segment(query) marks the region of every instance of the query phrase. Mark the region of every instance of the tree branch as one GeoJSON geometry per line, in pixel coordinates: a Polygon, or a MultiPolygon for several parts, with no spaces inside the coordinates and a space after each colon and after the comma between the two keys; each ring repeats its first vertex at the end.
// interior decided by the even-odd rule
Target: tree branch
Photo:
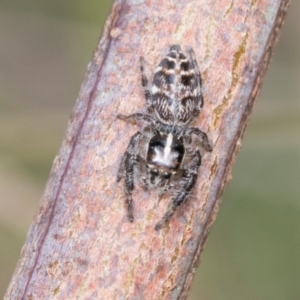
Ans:
{"type": "Polygon", "coordinates": [[[241,145],[241,139],[245,130],[251,110],[259,92],[264,75],[286,13],[289,0],[236,1],[220,0],[163,1],[153,0],[142,1],[116,0],[80,91],[61,149],[55,160],[45,192],[33,221],[5,299],[186,299],[193,276],[210,229],[215,219],[223,190],[229,179],[234,159],[241,145]],[[146,60],[146,71],[149,78],[171,44],[180,44],[183,50],[188,46],[194,49],[203,80],[204,108],[194,125],[207,132],[214,145],[213,153],[205,154],[199,172],[197,187],[188,202],[178,209],[168,226],[157,232],[153,228],[163,215],[170,201],[168,196],[159,201],[157,194],[137,188],[133,195],[135,206],[135,223],[129,223],[126,217],[125,198],[122,184],[116,184],[116,177],[121,158],[130,138],[138,129],[116,119],[118,113],[128,115],[142,110],[145,104],[139,69],[139,56],[144,56],[146,60]]]}

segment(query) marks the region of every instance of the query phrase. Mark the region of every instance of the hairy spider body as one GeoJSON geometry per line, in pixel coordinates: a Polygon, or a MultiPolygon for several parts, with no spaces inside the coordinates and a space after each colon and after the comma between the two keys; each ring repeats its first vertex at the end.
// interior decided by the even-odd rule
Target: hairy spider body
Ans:
{"type": "MultiPolygon", "coordinates": [[[[174,45],[170,47],[170,52],[161,62],[155,72],[153,82],[151,89],[151,94],[150,101],[147,101],[148,111],[153,113],[156,119],[163,123],[172,125],[185,126],[199,113],[203,103],[201,91],[201,79],[198,67],[195,59],[194,52],[190,49],[190,60],[181,52],[180,46],[174,45]]],[[[144,84],[144,88],[147,89],[147,88],[144,84]]]]}
{"type": "Polygon", "coordinates": [[[189,58],[183,54],[179,45],[172,45],[170,49],[170,53],[165,56],[156,69],[151,87],[149,87],[144,68],[145,63],[143,58],[140,59],[140,66],[142,77],[142,83],[146,100],[147,114],[136,113],[128,116],[118,114],[118,118],[132,124],[138,123],[142,125],[142,130],[137,132],[131,139],[121,162],[117,180],[125,179],[126,202],[129,221],[134,222],[132,193],[135,183],[143,184],[147,188],[158,190],[160,194],[170,190],[177,191],[170,208],[165,214],[160,222],[156,224],[155,229],[159,230],[168,222],[176,210],[188,197],[196,182],[199,168],[201,164],[201,155],[198,146],[191,136],[196,135],[200,143],[205,150],[212,151],[212,147],[209,142],[206,133],[194,127],[190,127],[189,123],[198,115],[203,105],[203,100],[201,90],[201,78],[193,50],[189,49],[189,58]]]}

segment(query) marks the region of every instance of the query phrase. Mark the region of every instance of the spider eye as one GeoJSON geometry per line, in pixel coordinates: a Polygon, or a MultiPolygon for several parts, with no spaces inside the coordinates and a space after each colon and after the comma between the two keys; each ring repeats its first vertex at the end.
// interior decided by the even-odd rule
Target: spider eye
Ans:
{"type": "Polygon", "coordinates": [[[162,177],[165,179],[170,179],[171,175],[171,173],[165,172],[162,174],[162,177]]]}
{"type": "Polygon", "coordinates": [[[155,168],[150,170],[151,175],[156,176],[160,173],[159,172],[158,169],[155,168]]]}

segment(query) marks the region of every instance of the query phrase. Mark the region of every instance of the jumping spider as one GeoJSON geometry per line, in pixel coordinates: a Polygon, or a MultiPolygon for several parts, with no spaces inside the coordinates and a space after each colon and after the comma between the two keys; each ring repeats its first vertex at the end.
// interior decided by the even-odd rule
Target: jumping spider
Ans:
{"type": "Polygon", "coordinates": [[[155,229],[159,231],[170,219],[176,210],[189,196],[196,182],[199,168],[201,164],[201,155],[199,149],[199,144],[207,151],[212,151],[212,147],[208,140],[206,133],[195,127],[189,127],[190,122],[199,114],[203,105],[203,99],[201,91],[201,78],[193,49],[189,49],[187,57],[183,54],[179,45],[171,45],[170,52],[159,64],[155,72],[151,88],[144,71],[145,62],[142,56],[140,60],[141,77],[147,106],[147,114],[137,113],[127,116],[120,114],[118,118],[132,124],[141,123],[142,129],[132,136],[126,151],[122,159],[117,178],[118,183],[123,177],[125,181],[126,203],[129,221],[134,222],[132,192],[136,183],[142,184],[147,188],[151,188],[157,190],[162,194],[170,189],[176,192],[170,208],[165,214],[160,222],[156,224],[155,229]],[[192,135],[197,137],[196,141],[192,140],[192,135]]]}

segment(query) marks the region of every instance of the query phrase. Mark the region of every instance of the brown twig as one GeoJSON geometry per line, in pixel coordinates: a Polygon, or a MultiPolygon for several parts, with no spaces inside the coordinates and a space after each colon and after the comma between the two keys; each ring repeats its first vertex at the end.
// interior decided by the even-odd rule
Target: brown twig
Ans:
{"type": "Polygon", "coordinates": [[[230,177],[230,172],[254,103],[256,99],[285,15],[289,0],[236,1],[220,0],[163,1],[153,0],[140,1],[116,0],[82,86],[62,147],[54,162],[51,174],[38,211],[34,219],[5,299],[186,299],[192,279],[211,226],[216,216],[222,193],[230,177]],[[170,199],[164,197],[160,202],[154,192],[146,192],[138,188],[134,193],[135,209],[135,223],[128,222],[124,205],[124,194],[122,184],[116,184],[116,176],[121,157],[131,136],[137,129],[115,119],[118,113],[127,115],[142,109],[145,104],[140,84],[139,61],[140,54],[146,58],[149,77],[153,74],[154,69],[171,44],[180,44],[183,50],[188,46],[193,47],[203,79],[204,109],[195,125],[207,132],[214,145],[214,152],[204,155],[197,186],[191,199],[178,210],[167,227],[158,232],[154,230],[154,226],[166,210],[170,199]]]}

